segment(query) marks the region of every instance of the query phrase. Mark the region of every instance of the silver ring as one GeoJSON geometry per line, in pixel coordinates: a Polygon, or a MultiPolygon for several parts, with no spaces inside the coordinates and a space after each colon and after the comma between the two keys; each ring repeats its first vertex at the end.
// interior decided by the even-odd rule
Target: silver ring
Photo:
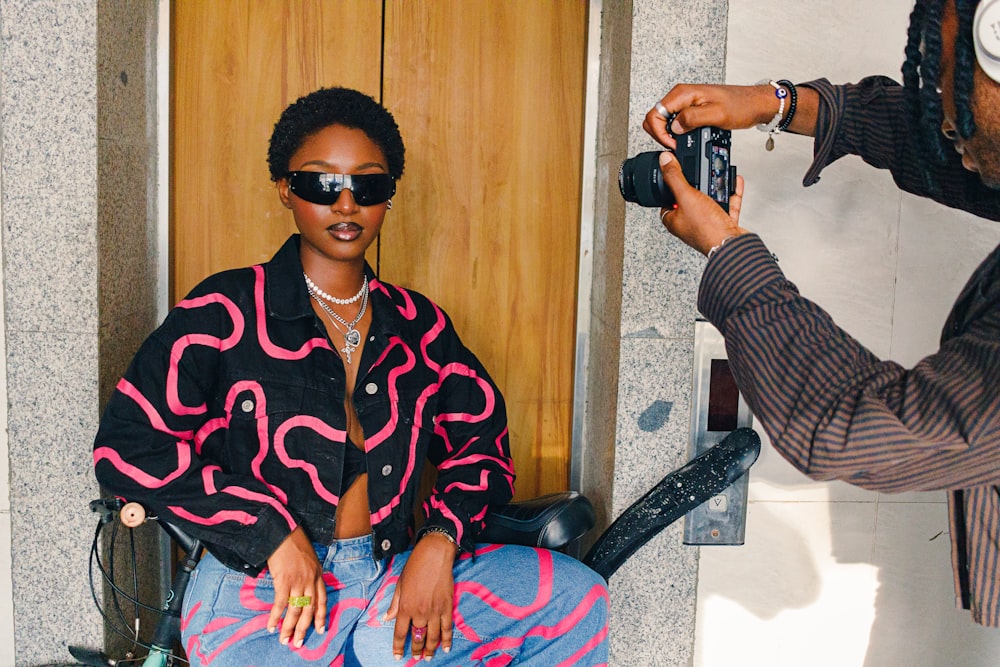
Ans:
{"type": "Polygon", "coordinates": [[[662,103],[658,101],[654,106],[654,108],[660,116],[665,119],[671,114],[667,109],[662,103]]]}

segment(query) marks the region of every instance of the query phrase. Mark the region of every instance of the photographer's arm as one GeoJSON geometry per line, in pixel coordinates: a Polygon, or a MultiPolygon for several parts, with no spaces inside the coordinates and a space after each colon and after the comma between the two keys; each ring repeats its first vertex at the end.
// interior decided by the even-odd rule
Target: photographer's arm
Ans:
{"type": "MultiPolygon", "coordinates": [[[[697,127],[712,126],[733,130],[750,128],[770,122],[779,109],[779,101],[775,94],[775,89],[769,85],[743,86],[700,84],[677,84],[659,102],[672,114],[676,113],[672,128],[675,133],[685,133],[697,127]]],[[[797,100],[795,113],[786,131],[803,135],[814,136],[820,97],[814,89],[796,86],[797,100]]],[[[675,144],[667,128],[667,119],[654,107],[645,116],[643,127],[654,139],[663,145],[673,149],[675,144]]],[[[786,117],[789,110],[786,105],[786,117]]]]}

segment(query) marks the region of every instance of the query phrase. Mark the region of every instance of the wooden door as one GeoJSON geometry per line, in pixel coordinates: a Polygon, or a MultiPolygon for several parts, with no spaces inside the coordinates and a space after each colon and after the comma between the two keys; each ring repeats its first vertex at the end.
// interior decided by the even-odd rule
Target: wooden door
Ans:
{"type": "Polygon", "coordinates": [[[414,286],[437,300],[453,319],[464,341],[479,357],[503,391],[508,404],[511,443],[516,465],[519,498],[568,489],[581,177],[587,7],[583,0],[478,2],[464,0],[400,1],[386,6],[383,102],[396,115],[407,144],[408,164],[391,217],[382,230],[381,273],[390,282],[414,286]]]}
{"type": "Polygon", "coordinates": [[[575,310],[586,51],[587,3],[582,0],[432,0],[340,1],[330,0],[178,0],[172,4],[172,195],[173,297],[176,301],[204,276],[222,269],[265,261],[294,228],[290,214],[279,204],[266,168],[266,141],[282,108],[299,96],[325,84],[355,87],[382,101],[399,122],[407,150],[406,169],[372,261],[382,279],[426,293],[449,313],[464,341],[481,359],[507,397],[512,448],[518,474],[518,499],[568,489],[575,329],[575,310]]]}
{"type": "Polygon", "coordinates": [[[282,110],[295,99],[322,86],[350,86],[378,98],[380,88],[382,0],[176,0],[171,3],[171,295],[174,303],[211,272],[267,261],[295,228],[292,218],[279,201],[267,167],[266,156],[271,130],[282,110]]]}

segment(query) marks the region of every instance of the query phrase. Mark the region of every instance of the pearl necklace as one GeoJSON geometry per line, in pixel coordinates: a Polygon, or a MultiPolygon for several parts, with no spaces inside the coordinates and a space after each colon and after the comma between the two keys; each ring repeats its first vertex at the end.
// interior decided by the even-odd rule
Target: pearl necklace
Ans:
{"type": "Polygon", "coordinates": [[[369,291],[366,277],[360,295],[362,302],[358,315],[350,322],[340,316],[320,298],[312,285],[307,282],[307,289],[310,295],[327,315],[334,327],[343,334],[345,345],[340,351],[344,353],[348,364],[352,364],[352,354],[361,343],[361,334],[355,327],[360,321],[366,312],[369,291]],[[337,325],[338,321],[346,327],[346,332],[342,331],[337,325]]]}
{"type": "Polygon", "coordinates": [[[348,305],[356,302],[361,298],[367,287],[367,276],[364,277],[363,285],[357,294],[350,298],[346,299],[339,299],[325,292],[315,284],[305,272],[302,272],[311,294],[315,294],[330,302],[342,305],[348,305]]]}

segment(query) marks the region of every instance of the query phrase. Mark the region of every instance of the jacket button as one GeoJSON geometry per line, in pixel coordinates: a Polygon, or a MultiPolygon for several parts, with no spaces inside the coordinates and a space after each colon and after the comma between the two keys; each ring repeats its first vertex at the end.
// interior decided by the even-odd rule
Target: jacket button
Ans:
{"type": "Polygon", "coordinates": [[[389,476],[391,473],[393,469],[392,465],[388,464],[387,464],[382,467],[381,471],[383,476],[389,476]]]}
{"type": "Polygon", "coordinates": [[[241,406],[242,410],[246,413],[251,413],[254,409],[254,403],[251,399],[247,399],[242,402],[241,406]]]}
{"type": "Polygon", "coordinates": [[[374,395],[378,391],[378,387],[376,383],[372,382],[366,384],[365,389],[366,393],[370,395],[374,395]]]}
{"type": "Polygon", "coordinates": [[[391,547],[391,541],[388,539],[384,539],[381,543],[381,548],[383,552],[388,552],[391,547]]]}

